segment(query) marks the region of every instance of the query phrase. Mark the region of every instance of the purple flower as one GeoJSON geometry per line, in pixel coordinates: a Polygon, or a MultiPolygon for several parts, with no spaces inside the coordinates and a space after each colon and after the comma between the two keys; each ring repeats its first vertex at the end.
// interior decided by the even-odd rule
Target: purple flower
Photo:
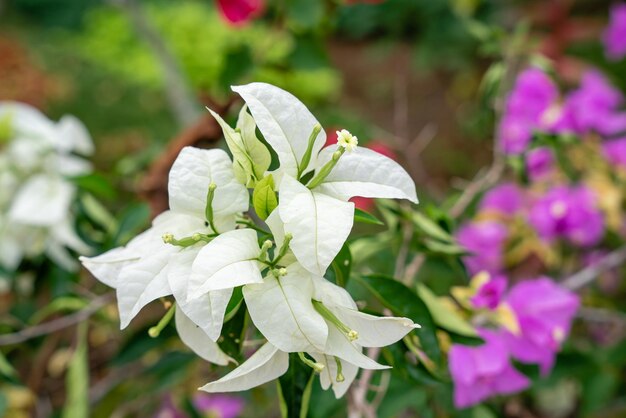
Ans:
{"type": "Polygon", "coordinates": [[[490,278],[488,281],[481,285],[476,294],[470,300],[473,306],[477,308],[484,308],[492,310],[496,309],[499,305],[505,292],[507,285],[506,277],[498,275],[490,278]]]}
{"type": "Polygon", "coordinates": [[[514,368],[509,361],[509,354],[507,344],[500,334],[485,330],[479,330],[480,336],[485,340],[485,344],[477,347],[471,347],[460,345],[453,345],[449,353],[449,366],[454,385],[454,405],[459,408],[465,408],[480,402],[494,395],[515,393],[528,387],[530,383],[529,379],[514,368]]]}
{"type": "Polygon", "coordinates": [[[611,140],[604,142],[602,146],[602,151],[604,156],[607,160],[611,164],[623,169],[626,169],[626,137],[622,138],[611,140]]]}
{"type": "Polygon", "coordinates": [[[600,72],[593,70],[584,74],[580,87],[568,95],[565,102],[561,119],[556,125],[556,131],[563,133],[569,132],[581,135],[591,132],[595,132],[605,135],[613,135],[626,130],[626,113],[618,111],[623,101],[623,97],[620,91],[614,88],[600,72]]]}
{"type": "Polygon", "coordinates": [[[513,215],[522,207],[524,199],[522,192],[516,184],[512,183],[504,183],[495,187],[485,194],[481,201],[479,207],[481,211],[493,211],[505,215],[513,215]]]}
{"type": "Polygon", "coordinates": [[[534,181],[543,178],[552,172],[554,168],[554,156],[551,149],[544,147],[536,148],[528,152],[526,161],[526,165],[529,178],[534,181]]]}
{"type": "Polygon", "coordinates": [[[193,397],[193,406],[200,412],[209,414],[209,416],[217,418],[236,418],[240,415],[244,407],[244,400],[238,397],[220,394],[209,394],[199,393],[193,397]]]}
{"type": "Polygon", "coordinates": [[[526,150],[532,138],[533,130],[546,127],[546,116],[551,114],[559,95],[556,85],[543,71],[535,68],[530,68],[519,74],[513,89],[507,98],[504,115],[498,130],[498,138],[503,152],[507,154],[518,154],[526,150]]]}
{"type": "Polygon", "coordinates": [[[520,282],[511,289],[505,301],[516,315],[520,331],[519,335],[507,333],[510,352],[512,356],[522,362],[539,364],[542,374],[548,373],[553,366],[556,353],[567,336],[571,327],[572,320],[579,306],[579,298],[573,293],[560,287],[548,278],[543,277],[537,279],[520,282]]]}
{"type": "Polygon", "coordinates": [[[477,222],[467,224],[461,227],[457,233],[457,241],[472,254],[463,258],[469,271],[473,275],[482,271],[486,271],[490,273],[497,273],[502,269],[503,259],[503,247],[508,235],[508,231],[506,227],[500,223],[491,221],[477,222]]]}
{"type": "Polygon", "coordinates": [[[607,57],[612,60],[619,60],[625,56],[626,56],[626,4],[616,4],[611,8],[609,24],[603,34],[603,41],[607,57]]]}
{"type": "Polygon", "coordinates": [[[604,233],[604,220],[601,213],[596,206],[594,193],[584,186],[570,187],[559,186],[552,189],[545,195],[535,202],[529,213],[529,221],[542,239],[549,241],[559,238],[564,238],[576,245],[586,247],[594,245],[600,241],[604,233]]]}

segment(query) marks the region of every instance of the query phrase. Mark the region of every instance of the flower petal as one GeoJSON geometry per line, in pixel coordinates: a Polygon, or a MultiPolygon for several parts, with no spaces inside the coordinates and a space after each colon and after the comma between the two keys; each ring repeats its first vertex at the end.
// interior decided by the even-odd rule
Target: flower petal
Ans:
{"type": "Polygon", "coordinates": [[[345,325],[358,332],[358,339],[355,341],[360,345],[366,347],[382,347],[393,344],[401,339],[410,332],[417,327],[410,319],[397,317],[379,317],[363,313],[355,309],[344,308],[340,307],[328,307],[345,325]]]}
{"type": "Polygon", "coordinates": [[[192,321],[199,326],[204,333],[210,337],[213,341],[217,341],[220,335],[226,309],[232,293],[232,289],[214,291],[189,299],[189,281],[192,271],[192,264],[202,248],[201,244],[195,246],[189,247],[182,250],[176,256],[171,258],[168,274],[168,282],[173,295],[177,302],[177,312],[182,311],[192,321]]]}
{"type": "Polygon", "coordinates": [[[332,389],[337,399],[341,398],[347,391],[358,373],[359,368],[356,366],[344,360],[340,360],[342,367],[342,373],[344,380],[340,382],[336,381],[337,375],[337,365],[334,358],[325,354],[315,353],[308,353],[319,363],[324,364],[324,368],[319,375],[321,387],[326,391],[332,384],[332,389]]]}
{"type": "Polygon", "coordinates": [[[170,172],[168,186],[170,209],[177,212],[186,213],[204,219],[209,185],[214,182],[217,186],[213,202],[213,210],[217,229],[221,232],[235,228],[233,215],[248,210],[249,196],[246,187],[236,180],[232,167],[232,162],[225,151],[217,149],[206,150],[190,147],[184,147],[174,163],[170,172]]]}
{"type": "MultiPolygon", "coordinates": [[[[308,147],[308,140],[315,125],[319,123],[303,103],[290,93],[269,84],[257,82],[241,86],[235,86],[231,89],[241,95],[248,106],[263,136],[276,152],[280,162],[280,170],[294,177],[297,177],[299,164],[308,147]]],[[[310,161],[308,169],[315,167],[317,155],[326,141],[326,134],[322,128],[315,141],[310,161]]],[[[302,174],[307,173],[307,168],[300,170],[302,174]]]]}
{"type": "Polygon", "coordinates": [[[358,345],[350,341],[346,335],[340,331],[332,324],[328,324],[328,338],[325,350],[322,351],[328,355],[333,355],[349,362],[361,368],[378,370],[379,369],[388,369],[390,366],[381,365],[374,360],[368,357],[362,353],[362,348],[358,345]]]}
{"type": "MultiPolygon", "coordinates": [[[[383,155],[367,148],[360,147],[342,155],[337,164],[325,179],[314,191],[328,194],[342,200],[347,200],[354,196],[373,198],[384,198],[407,199],[414,203],[418,202],[414,183],[411,177],[398,163],[383,155]]],[[[320,167],[331,159],[333,152],[337,150],[333,147],[328,147],[321,152],[316,167],[320,167]]]]}
{"type": "Polygon", "coordinates": [[[247,390],[278,378],[286,372],[289,366],[289,358],[288,354],[278,349],[269,343],[266,343],[240,366],[235,369],[230,373],[218,380],[207,384],[198,389],[211,393],[242,391],[247,390]]]}
{"type": "Polygon", "coordinates": [[[322,276],[345,242],[352,228],[354,213],[354,204],[336,199],[320,193],[314,193],[292,177],[285,175],[280,186],[280,195],[279,214],[284,223],[285,233],[290,233],[294,236],[290,243],[290,247],[301,264],[311,272],[322,276]]]}
{"type": "Polygon", "coordinates": [[[9,221],[21,223],[28,225],[41,226],[50,226],[62,222],[68,215],[71,201],[74,194],[74,187],[69,183],[60,177],[51,176],[42,174],[33,177],[20,189],[15,197],[8,214],[9,221]]]}
{"type": "Polygon", "coordinates": [[[234,360],[225,354],[213,340],[199,327],[177,307],[175,314],[175,321],[177,330],[182,342],[198,355],[209,362],[220,365],[227,365],[230,361],[234,362],[234,360]]]}
{"type": "Polygon", "coordinates": [[[243,288],[243,293],[252,321],[259,330],[273,345],[286,352],[313,351],[323,351],[326,343],[328,328],[324,320],[314,308],[311,301],[313,294],[313,285],[309,273],[295,263],[287,267],[288,274],[278,279],[272,276],[266,277],[263,283],[247,285],[243,288]]]}
{"type": "Polygon", "coordinates": [[[263,281],[258,264],[256,260],[260,253],[256,232],[250,228],[231,231],[220,235],[203,247],[193,263],[190,283],[191,297],[216,290],[227,289],[250,283],[259,283],[263,281]]]}

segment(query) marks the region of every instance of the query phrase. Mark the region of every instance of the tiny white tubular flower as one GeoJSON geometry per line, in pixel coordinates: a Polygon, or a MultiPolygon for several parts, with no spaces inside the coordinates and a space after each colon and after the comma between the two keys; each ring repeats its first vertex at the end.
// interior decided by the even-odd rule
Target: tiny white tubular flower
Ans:
{"type": "Polygon", "coordinates": [[[116,289],[120,316],[121,328],[125,328],[136,314],[148,303],[158,298],[173,294],[177,304],[177,323],[182,340],[204,358],[218,364],[224,364],[229,359],[219,349],[214,341],[219,337],[226,308],[232,294],[232,288],[194,293],[194,298],[190,298],[189,287],[193,264],[211,239],[220,240],[231,231],[235,228],[235,216],[248,209],[248,190],[235,177],[230,158],[222,149],[203,150],[186,146],[181,152],[171,169],[168,183],[170,209],[153,220],[152,227],[132,240],[124,248],[116,248],[96,257],[80,259],[96,278],[116,289]],[[203,343],[200,339],[200,334],[194,332],[185,319],[192,321],[207,337],[203,343]]]}
{"type": "Polygon", "coordinates": [[[322,149],[326,137],[317,121],[304,104],[292,95],[274,86],[263,83],[253,83],[232,88],[240,94],[248,106],[266,140],[277,152],[280,166],[274,173],[279,189],[279,209],[280,219],[284,224],[284,232],[294,235],[290,247],[299,262],[312,273],[322,276],[345,242],[352,227],[355,206],[347,201],[354,196],[374,198],[388,198],[407,199],[417,204],[415,185],[408,173],[396,162],[374,151],[357,146],[358,139],[345,130],[339,131],[339,146],[322,149]],[[305,184],[305,175],[314,170],[314,176],[305,184]]]}
{"type": "Polygon", "coordinates": [[[343,129],[340,131],[336,131],[337,137],[337,142],[339,146],[346,149],[346,151],[350,152],[356,149],[358,145],[358,138],[350,133],[347,129],[343,129]]]}
{"type": "Polygon", "coordinates": [[[93,152],[93,143],[84,125],[72,116],[65,116],[56,124],[33,107],[15,102],[0,102],[0,187],[2,191],[0,198],[0,265],[9,271],[15,270],[24,257],[34,257],[42,253],[64,268],[71,271],[78,267],[68,248],[84,255],[91,250],[78,236],[71,226],[74,218],[71,207],[77,189],[67,177],[84,175],[92,172],[91,164],[78,154],[88,155],[93,152]]]}

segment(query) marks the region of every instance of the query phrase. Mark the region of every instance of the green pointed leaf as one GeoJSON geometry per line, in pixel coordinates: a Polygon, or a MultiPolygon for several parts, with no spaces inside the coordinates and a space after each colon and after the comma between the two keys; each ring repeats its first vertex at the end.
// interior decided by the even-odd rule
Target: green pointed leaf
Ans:
{"type": "Polygon", "coordinates": [[[227,306],[224,317],[224,323],[228,322],[235,316],[242,304],[243,299],[242,286],[239,286],[235,288],[227,306]]]}
{"type": "Polygon", "coordinates": [[[417,287],[417,295],[421,298],[428,308],[432,316],[435,323],[446,330],[459,334],[463,336],[474,337],[478,336],[476,330],[468,322],[455,312],[451,310],[442,303],[433,292],[424,285],[418,282],[417,287]]]}
{"type": "Polygon", "coordinates": [[[68,367],[66,378],[66,388],[67,398],[62,413],[62,418],[81,418],[89,416],[89,397],[88,393],[89,383],[89,375],[87,338],[88,322],[82,322],[78,327],[76,348],[68,367]]]}
{"type": "Polygon", "coordinates": [[[349,246],[345,243],[331,264],[332,268],[327,270],[325,277],[339,286],[346,287],[350,275],[352,264],[352,258],[349,246]]]}
{"type": "Polygon", "coordinates": [[[247,310],[245,306],[245,301],[241,301],[240,306],[229,321],[224,324],[222,331],[222,335],[217,341],[221,350],[240,363],[244,361],[242,354],[243,341],[245,340],[245,333],[248,321],[247,310]]]}
{"type": "Polygon", "coordinates": [[[392,311],[394,315],[406,317],[421,325],[421,328],[415,330],[416,335],[418,336],[422,347],[427,356],[437,364],[441,364],[441,352],[436,333],[436,325],[425,303],[414,291],[403,284],[393,279],[380,275],[356,276],[355,278],[363,285],[386,307],[392,311]]]}
{"type": "Polygon", "coordinates": [[[306,418],[308,414],[309,403],[311,394],[312,385],[315,375],[312,369],[304,364],[298,357],[296,353],[289,354],[289,368],[287,372],[279,378],[278,384],[281,416],[284,418],[306,418]]]}
{"type": "Polygon", "coordinates": [[[380,220],[371,214],[360,209],[356,208],[355,209],[355,214],[354,218],[355,222],[359,222],[369,224],[380,225],[384,225],[384,223],[380,220]]]}
{"type": "Polygon", "coordinates": [[[249,187],[254,187],[257,181],[262,178],[271,161],[271,155],[265,146],[255,135],[256,126],[252,117],[246,111],[245,106],[240,113],[237,129],[234,129],[224,121],[220,115],[210,109],[207,108],[212,115],[221,127],[228,147],[233,157],[233,166],[237,180],[249,187]]]}
{"type": "Polygon", "coordinates": [[[253,192],[253,205],[257,214],[261,219],[265,220],[278,205],[278,199],[275,191],[274,190],[275,185],[274,184],[273,176],[270,174],[257,182],[253,192]]]}
{"type": "Polygon", "coordinates": [[[453,255],[457,256],[466,255],[468,250],[455,244],[443,243],[435,240],[429,239],[424,240],[424,244],[428,250],[432,253],[439,254],[453,255]]]}
{"type": "Polygon", "coordinates": [[[423,232],[427,235],[435,239],[448,243],[455,242],[451,235],[435,222],[417,211],[412,214],[412,219],[415,225],[423,232]]]}
{"type": "Polygon", "coordinates": [[[243,106],[239,114],[239,115],[236,127],[240,134],[243,141],[244,148],[251,159],[253,164],[253,171],[257,180],[263,178],[271,163],[271,155],[266,145],[261,142],[256,135],[256,124],[253,117],[247,112],[247,106],[243,106]]]}

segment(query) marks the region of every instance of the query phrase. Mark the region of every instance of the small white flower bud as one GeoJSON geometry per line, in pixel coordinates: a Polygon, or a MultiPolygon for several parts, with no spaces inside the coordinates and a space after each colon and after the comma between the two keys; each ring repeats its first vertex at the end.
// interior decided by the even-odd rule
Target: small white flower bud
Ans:
{"type": "Polygon", "coordinates": [[[345,148],[346,151],[350,152],[354,150],[358,145],[358,138],[345,129],[340,130],[342,131],[336,131],[338,139],[338,146],[345,148]]]}

